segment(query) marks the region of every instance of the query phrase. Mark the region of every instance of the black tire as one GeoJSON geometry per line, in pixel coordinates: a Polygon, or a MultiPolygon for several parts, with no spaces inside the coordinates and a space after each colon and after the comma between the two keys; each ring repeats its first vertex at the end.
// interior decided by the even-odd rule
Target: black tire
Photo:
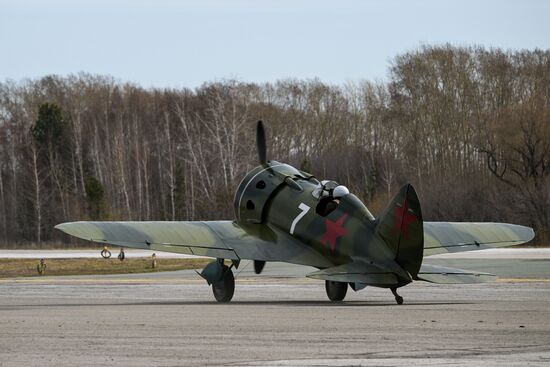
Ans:
{"type": "Polygon", "coordinates": [[[234,276],[232,270],[228,266],[224,265],[223,268],[223,279],[219,281],[212,283],[212,289],[215,299],[219,302],[225,303],[230,302],[234,294],[235,284],[234,276]]]}
{"type": "Polygon", "coordinates": [[[327,295],[330,300],[335,302],[342,301],[345,297],[347,292],[348,284],[347,282],[342,282],[330,281],[326,280],[325,282],[325,286],[327,295]]]}
{"type": "Polygon", "coordinates": [[[395,298],[398,305],[402,305],[404,301],[403,297],[399,296],[395,297],[395,298]]]}

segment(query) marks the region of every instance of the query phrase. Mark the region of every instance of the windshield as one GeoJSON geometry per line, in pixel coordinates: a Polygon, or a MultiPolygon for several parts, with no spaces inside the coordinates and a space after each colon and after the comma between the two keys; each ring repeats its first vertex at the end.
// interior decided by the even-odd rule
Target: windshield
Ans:
{"type": "Polygon", "coordinates": [[[323,181],[319,183],[319,181],[315,180],[318,184],[318,185],[312,192],[312,196],[317,199],[319,199],[325,196],[329,195],[330,190],[332,190],[339,185],[338,183],[334,181],[324,180],[323,181]]]}

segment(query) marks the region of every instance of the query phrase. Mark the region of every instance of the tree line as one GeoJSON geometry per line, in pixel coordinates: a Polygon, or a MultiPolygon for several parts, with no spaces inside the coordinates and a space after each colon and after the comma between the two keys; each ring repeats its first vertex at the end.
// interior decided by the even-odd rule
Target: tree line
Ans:
{"type": "Polygon", "coordinates": [[[254,123],[261,118],[268,125],[268,158],[290,163],[323,179],[333,179],[346,185],[376,213],[383,208],[402,183],[411,182],[420,194],[425,220],[464,221],[502,221],[534,226],[539,244],[549,239],[550,222],[550,50],[505,51],[493,48],[443,46],[426,46],[398,55],[390,63],[386,82],[362,80],[334,86],[317,80],[286,79],[270,83],[248,83],[232,80],[208,82],[195,89],[144,88],[106,76],[82,73],[65,77],[50,75],[38,79],[0,82],[0,243],[18,243],[69,240],[52,228],[60,222],[79,220],[204,220],[233,218],[233,193],[244,174],[257,164],[254,123]]]}

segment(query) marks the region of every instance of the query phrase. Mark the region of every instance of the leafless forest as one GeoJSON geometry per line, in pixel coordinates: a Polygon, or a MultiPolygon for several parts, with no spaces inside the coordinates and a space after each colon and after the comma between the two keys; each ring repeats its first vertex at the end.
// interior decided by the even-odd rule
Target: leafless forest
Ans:
{"type": "Polygon", "coordinates": [[[79,220],[197,220],[233,218],[232,195],[244,173],[257,164],[254,123],[261,118],[268,126],[268,158],[287,162],[321,177],[343,182],[377,214],[403,183],[411,182],[419,192],[425,220],[464,221],[502,221],[534,226],[539,244],[549,240],[550,216],[550,50],[506,51],[473,47],[428,46],[396,56],[390,63],[385,82],[357,81],[342,85],[328,85],[316,80],[282,80],[272,83],[254,84],[228,80],[207,83],[196,89],[147,89],[106,76],[83,74],[62,77],[53,75],[34,80],[0,81],[0,244],[69,240],[52,228],[59,222],[79,220]]]}

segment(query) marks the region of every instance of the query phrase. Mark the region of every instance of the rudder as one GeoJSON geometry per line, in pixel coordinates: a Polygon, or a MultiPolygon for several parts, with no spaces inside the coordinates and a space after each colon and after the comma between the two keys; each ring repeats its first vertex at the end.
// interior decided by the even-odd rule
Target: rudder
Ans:
{"type": "Polygon", "coordinates": [[[408,272],[414,278],[416,278],[421,266],[423,258],[423,252],[424,236],[422,215],[419,200],[416,192],[412,185],[406,183],[385,209],[377,220],[376,232],[385,242],[395,255],[395,261],[408,272]]]}

